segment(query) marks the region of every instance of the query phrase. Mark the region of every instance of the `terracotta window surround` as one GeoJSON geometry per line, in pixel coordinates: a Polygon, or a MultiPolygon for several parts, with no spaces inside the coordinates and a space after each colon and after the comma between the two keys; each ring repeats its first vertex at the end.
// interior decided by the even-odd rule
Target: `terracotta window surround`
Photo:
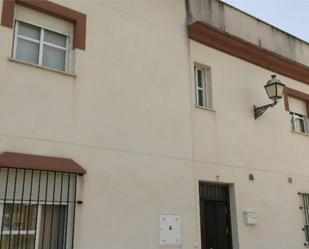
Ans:
{"type": "Polygon", "coordinates": [[[15,5],[18,4],[28,8],[30,8],[43,13],[49,15],[71,22],[74,26],[74,31],[73,46],[74,50],[76,48],[80,49],[85,50],[86,40],[86,15],[82,13],[66,7],[57,4],[46,0],[3,0],[3,7],[1,19],[1,25],[9,28],[13,28],[14,24],[14,17],[15,5]]]}
{"type": "Polygon", "coordinates": [[[285,87],[284,94],[284,102],[286,111],[289,111],[289,102],[288,97],[292,97],[303,101],[306,103],[307,115],[309,118],[309,94],[304,93],[291,88],[285,87]]]}
{"type": "Polygon", "coordinates": [[[198,21],[188,26],[188,32],[189,38],[200,43],[228,54],[244,60],[251,63],[269,70],[299,81],[306,84],[309,84],[309,67],[286,58],[269,50],[264,49],[246,41],[222,31],[203,22],[198,21]]]}
{"type": "Polygon", "coordinates": [[[74,173],[80,175],[86,174],[86,170],[74,161],[71,159],[53,157],[32,155],[17,153],[5,152],[0,155],[0,168],[2,167],[7,168],[35,170],[50,171],[57,172],[74,173]]]}

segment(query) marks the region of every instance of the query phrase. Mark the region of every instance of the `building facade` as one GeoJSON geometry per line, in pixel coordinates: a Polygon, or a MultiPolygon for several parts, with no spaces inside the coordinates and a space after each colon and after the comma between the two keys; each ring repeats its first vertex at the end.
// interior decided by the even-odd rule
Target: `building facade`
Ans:
{"type": "Polygon", "coordinates": [[[96,249],[100,248],[117,249],[173,248],[195,249],[303,249],[309,240],[309,196],[309,155],[307,151],[309,144],[308,110],[309,106],[309,47],[307,43],[217,0],[135,1],[60,1],[5,0],[0,3],[1,22],[0,31],[0,189],[0,249],[96,249]],[[273,74],[285,84],[285,93],[281,101],[256,120],[253,114],[253,105],[262,106],[270,102],[263,87],[273,74]]]}

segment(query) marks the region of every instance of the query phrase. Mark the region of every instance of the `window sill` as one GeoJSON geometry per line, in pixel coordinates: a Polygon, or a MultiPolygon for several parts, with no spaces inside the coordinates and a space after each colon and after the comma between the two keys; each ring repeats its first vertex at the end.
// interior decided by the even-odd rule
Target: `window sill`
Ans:
{"type": "Polygon", "coordinates": [[[208,107],[204,107],[196,105],[195,104],[196,108],[206,110],[206,111],[215,112],[215,109],[208,107]]]}
{"type": "Polygon", "coordinates": [[[60,74],[67,76],[76,78],[77,76],[78,75],[62,71],[55,69],[50,68],[42,66],[41,66],[27,62],[11,58],[8,58],[9,61],[12,62],[28,66],[36,68],[41,69],[52,72],[60,74]]]}
{"type": "Polygon", "coordinates": [[[292,133],[300,135],[307,136],[309,137],[309,133],[305,133],[296,131],[295,130],[291,130],[292,133]]]}

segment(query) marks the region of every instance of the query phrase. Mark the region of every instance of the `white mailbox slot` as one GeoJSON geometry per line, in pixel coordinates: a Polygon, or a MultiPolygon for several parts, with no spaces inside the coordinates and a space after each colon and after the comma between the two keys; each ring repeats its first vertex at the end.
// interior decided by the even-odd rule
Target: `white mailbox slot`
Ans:
{"type": "Polygon", "coordinates": [[[257,213],[255,212],[244,212],[244,218],[245,224],[249,225],[253,225],[257,224],[257,213]]]}
{"type": "Polygon", "coordinates": [[[179,215],[160,215],[160,246],[180,246],[181,244],[181,219],[179,215]]]}

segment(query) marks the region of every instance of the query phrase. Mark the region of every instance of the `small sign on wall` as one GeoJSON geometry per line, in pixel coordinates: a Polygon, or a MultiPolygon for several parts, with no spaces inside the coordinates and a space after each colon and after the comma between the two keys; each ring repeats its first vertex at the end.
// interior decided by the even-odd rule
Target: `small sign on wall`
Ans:
{"type": "Polygon", "coordinates": [[[181,220],[179,215],[160,215],[160,246],[180,246],[181,244],[181,220]]]}

